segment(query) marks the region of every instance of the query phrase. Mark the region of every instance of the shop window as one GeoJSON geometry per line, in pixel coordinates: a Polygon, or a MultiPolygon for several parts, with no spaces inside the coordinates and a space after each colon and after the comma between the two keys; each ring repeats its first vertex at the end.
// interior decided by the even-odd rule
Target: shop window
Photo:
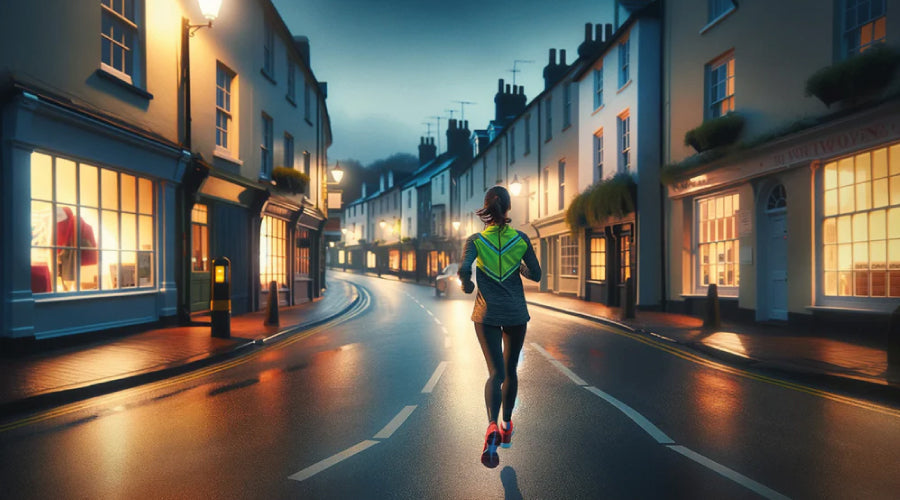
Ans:
{"type": "Polygon", "coordinates": [[[594,281],[606,281],[606,238],[602,235],[595,235],[590,240],[590,279],[594,281]]]}
{"type": "Polygon", "coordinates": [[[823,256],[822,263],[824,295],[842,297],[900,297],[900,143],[844,158],[826,164],[823,170],[823,214],[821,231],[823,256]]]}
{"type": "Polygon", "coordinates": [[[152,180],[109,169],[36,152],[31,154],[31,277],[33,293],[53,293],[145,288],[154,286],[155,247],[154,242],[154,185],[152,180]]]}
{"type": "Polygon", "coordinates": [[[195,272],[209,272],[209,258],[208,217],[208,209],[207,205],[201,204],[195,204],[192,210],[191,218],[192,222],[192,255],[191,253],[192,269],[195,272]]]}
{"type": "Polygon", "coordinates": [[[299,230],[296,240],[295,253],[295,272],[301,275],[310,275],[310,235],[308,230],[299,230]]]}
{"type": "Polygon", "coordinates": [[[627,279],[631,277],[632,263],[631,258],[632,254],[633,236],[629,233],[620,235],[619,248],[619,281],[624,284],[627,279]]]}
{"type": "Polygon", "coordinates": [[[577,240],[566,233],[560,237],[560,257],[561,259],[560,276],[578,276],[578,249],[577,240]]]}
{"type": "Polygon", "coordinates": [[[402,271],[414,272],[416,269],[416,257],[415,251],[410,250],[403,252],[402,261],[402,271]]]}
{"type": "Polygon", "coordinates": [[[390,250],[388,255],[389,259],[387,260],[389,261],[388,265],[390,270],[394,271],[398,271],[400,268],[400,262],[401,260],[400,255],[400,251],[401,250],[397,249],[390,250]]]}
{"type": "Polygon", "coordinates": [[[271,281],[277,281],[279,288],[287,288],[287,261],[286,257],[287,237],[287,222],[270,216],[263,216],[261,226],[259,256],[260,260],[260,282],[263,290],[267,290],[271,281]]]}
{"type": "Polygon", "coordinates": [[[739,248],[737,236],[737,218],[736,214],[739,209],[739,194],[727,194],[699,200],[696,207],[696,232],[698,244],[696,255],[699,275],[698,283],[700,287],[706,287],[711,284],[715,284],[719,287],[739,287],[739,248]]]}

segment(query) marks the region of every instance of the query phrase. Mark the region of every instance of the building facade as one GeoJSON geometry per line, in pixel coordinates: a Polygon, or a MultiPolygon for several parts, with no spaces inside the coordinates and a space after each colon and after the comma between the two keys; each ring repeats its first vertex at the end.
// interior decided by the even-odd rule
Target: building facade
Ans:
{"type": "Polygon", "coordinates": [[[139,0],[124,3],[75,1],[48,12],[36,4],[22,3],[7,5],[2,22],[2,164],[2,304],[0,323],[4,340],[25,342],[176,318],[189,321],[191,312],[209,308],[209,263],[219,255],[231,258],[234,313],[258,309],[262,300],[260,283],[277,274],[290,302],[319,292],[307,285],[301,293],[294,279],[306,269],[313,283],[323,277],[315,235],[325,218],[322,185],[326,148],[331,142],[324,90],[309,70],[308,45],[292,37],[269,0],[226,4],[211,27],[191,25],[204,17],[194,0],[149,2],[139,0]],[[271,182],[275,165],[304,169],[310,177],[304,195],[285,194],[271,182]],[[43,36],[50,25],[56,36],[43,36]],[[99,26],[99,33],[83,27],[99,26]],[[299,228],[309,228],[308,239],[299,228]]]}
{"type": "Polygon", "coordinates": [[[894,196],[900,169],[900,110],[896,78],[866,92],[833,97],[815,88],[813,75],[824,69],[840,72],[844,61],[898,48],[899,1],[834,0],[825,3],[809,1],[769,4],[693,1],[683,9],[667,9],[664,81],[664,156],[668,171],[667,274],[669,303],[674,310],[695,310],[714,283],[726,314],[749,320],[828,324],[884,316],[900,303],[900,197],[894,196]],[[732,127],[731,141],[703,144],[701,127],[732,127]],[[766,37],[754,36],[765,26],[766,37]],[[685,145],[697,144],[702,154],[685,145]]]}

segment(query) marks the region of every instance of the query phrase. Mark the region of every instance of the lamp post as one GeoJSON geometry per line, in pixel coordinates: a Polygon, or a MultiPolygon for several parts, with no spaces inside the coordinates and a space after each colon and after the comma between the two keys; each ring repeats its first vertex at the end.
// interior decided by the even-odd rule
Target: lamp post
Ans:
{"type": "Polygon", "coordinates": [[[187,17],[182,17],[181,44],[181,80],[184,116],[181,146],[189,164],[182,181],[177,188],[176,205],[176,232],[181,235],[180,262],[175,278],[177,291],[177,313],[180,321],[186,323],[190,321],[190,301],[191,263],[189,257],[192,245],[191,224],[191,212],[194,202],[194,196],[200,185],[208,173],[207,169],[194,162],[192,147],[191,89],[190,52],[190,39],[196,31],[204,27],[211,28],[214,20],[217,16],[222,0],[198,0],[201,11],[206,20],[206,24],[192,25],[187,17]]]}

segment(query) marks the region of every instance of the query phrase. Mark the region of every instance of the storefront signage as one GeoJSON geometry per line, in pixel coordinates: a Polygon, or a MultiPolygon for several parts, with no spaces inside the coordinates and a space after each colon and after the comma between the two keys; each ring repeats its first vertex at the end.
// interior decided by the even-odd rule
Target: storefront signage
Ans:
{"type": "Polygon", "coordinates": [[[817,159],[829,159],[888,142],[900,139],[900,115],[887,118],[856,127],[821,135],[816,139],[779,149],[769,155],[720,167],[693,178],[670,185],[668,191],[670,197],[679,197],[711,188],[759,176],[777,170],[811,162],[817,159]]]}

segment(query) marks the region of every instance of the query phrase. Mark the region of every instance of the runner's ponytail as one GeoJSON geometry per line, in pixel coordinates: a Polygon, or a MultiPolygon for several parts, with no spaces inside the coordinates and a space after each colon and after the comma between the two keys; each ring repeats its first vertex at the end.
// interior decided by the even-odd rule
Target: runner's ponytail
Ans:
{"type": "Polygon", "coordinates": [[[484,200],[484,206],[480,209],[474,212],[485,224],[494,224],[502,226],[507,224],[512,221],[506,216],[510,208],[511,202],[509,193],[503,186],[494,186],[486,192],[484,200]]]}

